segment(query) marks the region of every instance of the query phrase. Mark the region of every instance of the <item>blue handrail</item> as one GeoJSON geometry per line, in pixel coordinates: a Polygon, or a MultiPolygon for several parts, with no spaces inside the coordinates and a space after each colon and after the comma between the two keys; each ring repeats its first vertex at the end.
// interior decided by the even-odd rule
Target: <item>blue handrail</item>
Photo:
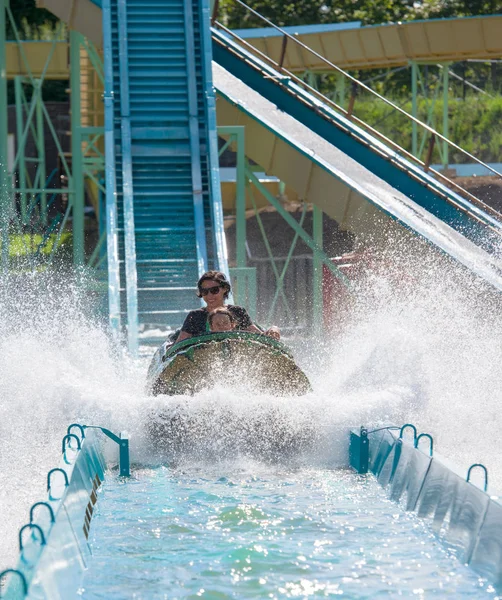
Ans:
{"type": "Polygon", "coordinates": [[[185,37],[188,89],[189,126],[192,182],[192,189],[194,212],[198,272],[200,277],[207,269],[207,254],[202,185],[200,146],[200,137],[197,100],[194,31],[192,4],[192,0],[184,0],[184,15],[185,37]]]}
{"type": "MultiPolygon", "coordinates": [[[[71,439],[75,439],[77,442],[77,450],[81,450],[81,442],[77,435],[73,434],[68,434],[63,437],[62,444],[62,451],[63,455],[66,451],[67,447],[67,442],[71,442],[71,439]]],[[[71,445],[69,445],[69,446],[72,450],[71,445]]]]}
{"type": "Polygon", "coordinates": [[[77,423],[72,423],[74,424],[70,424],[67,429],[67,434],[69,434],[71,433],[73,428],[78,428],[80,432],[82,442],[85,437],[85,430],[83,426],[77,423]]]}
{"type": "Polygon", "coordinates": [[[475,463],[469,467],[466,479],[467,482],[470,482],[470,478],[472,470],[475,468],[479,468],[484,471],[484,489],[485,493],[487,491],[488,483],[488,471],[485,465],[484,465],[480,463],[475,463]]]}
{"type": "Polygon", "coordinates": [[[201,22],[201,45],[203,85],[206,102],[205,103],[208,151],[210,198],[213,237],[215,246],[217,267],[220,271],[224,272],[230,281],[223,217],[223,212],[219,171],[215,92],[212,77],[212,51],[210,27],[210,10],[208,0],[199,0],[199,7],[201,22]]]}
{"type": "Polygon", "coordinates": [[[127,29],[127,9],[125,0],[117,0],[117,15],[119,46],[120,98],[120,112],[122,151],[122,187],[124,230],[125,268],[126,278],[127,319],[128,324],[127,329],[129,351],[134,357],[138,353],[138,301],[136,255],[133,190],[131,124],[129,94],[129,75],[127,29]]]}
{"type": "Polygon", "coordinates": [[[415,438],[414,443],[414,447],[418,449],[420,439],[424,438],[428,438],[430,443],[429,448],[429,454],[432,458],[433,454],[433,439],[431,435],[426,433],[422,433],[415,438]]]}
{"type": "Polygon", "coordinates": [[[103,97],[104,101],[105,151],[105,164],[107,231],[108,288],[109,316],[112,333],[117,341],[120,335],[120,279],[118,253],[117,213],[116,198],[115,146],[114,125],[114,104],[113,81],[112,46],[111,7],[109,0],[103,0],[102,5],[105,84],[103,97]]]}
{"type": "Polygon", "coordinates": [[[411,428],[413,431],[413,436],[414,442],[417,438],[417,431],[416,427],[412,424],[411,423],[407,423],[402,426],[400,430],[399,438],[402,438],[403,436],[404,431],[408,428],[411,428]]]}
{"type": "Polygon", "coordinates": [[[40,544],[45,546],[46,542],[45,534],[42,529],[38,524],[33,523],[29,523],[20,528],[19,534],[19,548],[21,552],[23,549],[23,543],[22,538],[23,532],[27,529],[33,530],[34,529],[39,532],[40,536],[40,544]]]}
{"type": "Polygon", "coordinates": [[[68,486],[69,484],[68,476],[65,470],[60,468],[53,468],[48,472],[47,479],[47,489],[50,490],[51,488],[51,475],[55,472],[59,472],[63,473],[65,481],[65,486],[68,486]]]}
{"type": "Polygon", "coordinates": [[[44,506],[48,509],[51,521],[51,523],[55,523],[55,517],[54,512],[50,504],[46,502],[42,501],[39,501],[32,505],[29,515],[30,515],[30,523],[33,523],[34,513],[35,509],[39,506],[44,506]]]}
{"type": "Polygon", "coordinates": [[[4,570],[0,573],[0,583],[4,577],[9,574],[14,574],[18,576],[21,582],[24,596],[28,595],[28,585],[25,577],[23,573],[20,571],[16,569],[9,568],[4,570]]]}

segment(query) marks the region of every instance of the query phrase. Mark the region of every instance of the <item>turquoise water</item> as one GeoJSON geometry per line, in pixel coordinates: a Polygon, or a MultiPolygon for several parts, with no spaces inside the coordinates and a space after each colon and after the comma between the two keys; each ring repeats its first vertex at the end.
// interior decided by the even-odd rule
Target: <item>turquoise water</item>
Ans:
{"type": "Polygon", "coordinates": [[[373,478],[358,476],[343,470],[305,469],[295,471],[248,463],[173,470],[164,467],[137,470],[127,483],[110,476],[101,491],[90,537],[94,557],[81,591],[84,599],[205,599],[342,597],[349,598],[495,598],[495,590],[458,561],[434,536],[426,523],[387,499],[385,492],[373,478]]]}

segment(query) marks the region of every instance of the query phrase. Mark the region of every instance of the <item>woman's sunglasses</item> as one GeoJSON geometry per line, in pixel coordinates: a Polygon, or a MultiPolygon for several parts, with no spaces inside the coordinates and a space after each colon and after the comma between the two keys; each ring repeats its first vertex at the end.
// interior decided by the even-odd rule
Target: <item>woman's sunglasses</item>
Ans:
{"type": "Polygon", "coordinates": [[[221,287],[220,285],[208,288],[199,288],[199,296],[203,297],[209,294],[215,295],[219,293],[221,287]]]}

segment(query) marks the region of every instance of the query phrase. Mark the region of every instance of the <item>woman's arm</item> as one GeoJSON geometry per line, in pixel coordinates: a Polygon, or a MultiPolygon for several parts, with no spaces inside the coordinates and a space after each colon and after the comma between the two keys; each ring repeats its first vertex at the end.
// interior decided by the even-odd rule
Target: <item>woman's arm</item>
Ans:
{"type": "Polygon", "coordinates": [[[271,326],[268,330],[264,331],[258,327],[252,322],[250,317],[246,310],[242,307],[237,306],[233,309],[238,311],[238,320],[240,323],[241,331],[244,331],[268,336],[278,340],[280,339],[280,329],[276,326],[271,326]]]}
{"type": "Polygon", "coordinates": [[[280,331],[278,327],[277,326],[273,326],[268,329],[269,330],[264,331],[260,329],[253,324],[252,325],[244,330],[245,331],[259,334],[264,335],[266,335],[275,339],[278,340],[280,339],[280,331]]]}
{"type": "Polygon", "coordinates": [[[261,334],[265,333],[255,325],[253,324],[252,324],[247,328],[242,331],[260,334],[261,334]]]}
{"type": "Polygon", "coordinates": [[[175,343],[177,343],[183,341],[183,340],[191,338],[192,336],[191,334],[184,331],[181,331],[175,343]]]}

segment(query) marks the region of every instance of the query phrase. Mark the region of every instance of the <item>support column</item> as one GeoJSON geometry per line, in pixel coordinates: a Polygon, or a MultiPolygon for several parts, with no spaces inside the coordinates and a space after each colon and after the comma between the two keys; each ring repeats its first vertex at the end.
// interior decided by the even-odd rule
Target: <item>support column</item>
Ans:
{"type": "MultiPolygon", "coordinates": [[[[417,96],[418,70],[418,66],[416,62],[411,62],[411,73],[412,79],[411,83],[412,89],[412,116],[417,118],[418,112],[417,96]]],[[[412,152],[413,156],[417,157],[418,151],[418,134],[417,123],[414,121],[412,121],[412,152]]]]}
{"type": "Polygon", "coordinates": [[[8,4],[8,0],[0,0],[0,219],[1,241],[1,267],[2,271],[7,271],[9,266],[9,225],[11,204],[10,183],[10,175],[8,171],[8,122],[7,99],[7,79],[6,56],[6,8],[8,4]]]}
{"type": "MultiPolygon", "coordinates": [[[[23,136],[23,118],[25,106],[22,85],[22,76],[15,76],[15,93],[16,115],[16,128],[17,144],[19,145],[23,136]]],[[[25,191],[26,185],[26,169],[25,154],[23,151],[19,157],[18,165],[19,181],[19,185],[20,193],[19,193],[21,212],[21,221],[23,226],[27,224],[28,217],[27,212],[27,195],[25,191]]]]}
{"type": "Polygon", "coordinates": [[[70,77],[71,125],[72,175],[74,196],[73,201],[73,261],[75,266],[83,266],[85,261],[84,254],[84,188],[83,161],[81,139],[81,129],[80,68],[80,34],[72,29],[70,35],[70,77]]]}
{"type": "MultiPolygon", "coordinates": [[[[449,90],[449,71],[450,63],[443,64],[443,129],[442,133],[445,138],[449,138],[449,114],[448,110],[449,90]]],[[[449,164],[449,146],[447,142],[443,140],[443,150],[442,157],[443,169],[447,169],[449,164]]]]}
{"type": "MultiPolygon", "coordinates": [[[[323,292],[322,288],[323,272],[323,262],[320,254],[314,251],[313,258],[313,329],[316,337],[321,337],[323,332],[323,292]]],[[[313,238],[317,246],[321,249],[323,248],[323,215],[322,210],[313,204],[313,238]]]]}
{"type": "Polygon", "coordinates": [[[237,268],[245,268],[247,263],[246,256],[246,200],[245,196],[246,188],[246,179],[245,170],[246,166],[245,159],[245,138],[244,127],[236,127],[237,153],[236,193],[236,256],[237,268]]]}
{"type": "Polygon", "coordinates": [[[345,108],[346,102],[346,79],[344,75],[338,74],[336,77],[336,87],[337,103],[343,108],[345,108]]]}
{"type": "Polygon", "coordinates": [[[47,195],[45,191],[46,175],[45,150],[44,121],[43,110],[42,105],[43,101],[42,94],[42,81],[38,79],[33,83],[36,83],[32,93],[36,94],[36,106],[35,111],[36,125],[35,129],[36,133],[36,142],[38,158],[37,169],[37,175],[34,186],[40,188],[40,214],[41,222],[45,227],[48,223],[47,206],[47,195]]]}

